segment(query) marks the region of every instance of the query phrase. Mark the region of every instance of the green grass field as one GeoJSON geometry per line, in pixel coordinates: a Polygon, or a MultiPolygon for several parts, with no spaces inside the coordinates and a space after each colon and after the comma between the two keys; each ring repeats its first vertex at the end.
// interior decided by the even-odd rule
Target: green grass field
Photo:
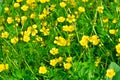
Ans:
{"type": "Polygon", "coordinates": [[[0,80],[120,80],[120,0],[0,0],[0,80]]]}

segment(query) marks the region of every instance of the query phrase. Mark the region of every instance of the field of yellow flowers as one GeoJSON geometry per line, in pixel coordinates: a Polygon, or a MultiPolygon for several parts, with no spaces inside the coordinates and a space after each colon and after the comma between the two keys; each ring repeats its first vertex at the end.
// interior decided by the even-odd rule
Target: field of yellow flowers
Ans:
{"type": "Polygon", "coordinates": [[[120,80],[120,0],[0,0],[0,80],[120,80]]]}

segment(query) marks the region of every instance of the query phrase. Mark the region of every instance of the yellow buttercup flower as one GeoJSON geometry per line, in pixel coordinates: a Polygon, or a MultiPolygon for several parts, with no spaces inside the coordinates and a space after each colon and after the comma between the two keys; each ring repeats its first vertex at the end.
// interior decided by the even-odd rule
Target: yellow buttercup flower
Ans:
{"type": "Polygon", "coordinates": [[[57,21],[62,23],[63,21],[64,23],[65,19],[64,17],[61,17],[57,18],[57,21]]]}
{"type": "Polygon", "coordinates": [[[14,7],[16,8],[20,7],[20,4],[18,3],[14,3],[14,7]]]}
{"type": "Polygon", "coordinates": [[[58,61],[57,59],[54,59],[50,60],[50,65],[52,66],[56,66],[56,65],[58,61]]]}
{"type": "Polygon", "coordinates": [[[44,74],[47,73],[47,70],[45,66],[40,66],[39,68],[39,72],[40,74],[44,74]]]}
{"type": "Polygon", "coordinates": [[[67,26],[69,25],[66,25],[62,27],[62,30],[68,32],[72,32],[76,29],[75,28],[73,25],[67,26]]]}
{"type": "Polygon", "coordinates": [[[34,14],[33,12],[30,16],[31,19],[35,18],[36,16],[35,12],[34,14]]]}
{"type": "Polygon", "coordinates": [[[59,36],[60,37],[55,37],[54,43],[60,46],[66,46],[67,42],[63,37],[59,36]]]}
{"type": "Polygon", "coordinates": [[[88,0],[82,0],[82,2],[88,2],[88,0]]]}
{"type": "Polygon", "coordinates": [[[71,63],[64,63],[64,69],[68,70],[69,69],[73,66],[72,65],[71,63]]]}
{"type": "Polygon", "coordinates": [[[50,2],[50,0],[38,0],[42,3],[50,2]]]}
{"type": "Polygon", "coordinates": [[[50,31],[48,28],[42,27],[42,29],[40,29],[40,33],[41,31],[44,35],[45,36],[49,35],[50,31]]]}
{"type": "Polygon", "coordinates": [[[106,72],[106,77],[111,78],[113,78],[114,77],[116,73],[115,73],[114,69],[108,69],[106,72]]]}
{"type": "Polygon", "coordinates": [[[64,57],[60,57],[57,59],[58,62],[62,62],[63,58],[64,57]]]}
{"type": "Polygon", "coordinates": [[[4,38],[8,38],[9,34],[7,31],[6,31],[2,33],[1,37],[4,38]]]}
{"type": "Polygon", "coordinates": [[[18,37],[15,37],[11,39],[11,43],[14,44],[15,44],[19,41],[18,37]]]}
{"type": "Polygon", "coordinates": [[[87,48],[88,47],[89,37],[90,36],[84,36],[86,35],[82,36],[82,38],[79,42],[81,45],[86,47],[87,48]]]}
{"type": "Polygon", "coordinates": [[[101,58],[97,58],[97,60],[95,61],[95,65],[97,68],[101,60],[101,58]]]}
{"type": "Polygon", "coordinates": [[[18,1],[18,3],[23,1],[21,0],[16,0],[17,3],[18,1]]]}
{"type": "Polygon", "coordinates": [[[119,43],[114,47],[116,48],[116,52],[120,54],[120,43],[119,43]]]}
{"type": "Polygon", "coordinates": [[[30,5],[34,3],[36,1],[34,0],[26,0],[26,3],[30,5]]]}
{"type": "Polygon", "coordinates": [[[85,12],[85,8],[84,7],[80,7],[79,6],[78,11],[81,13],[85,12]]]}
{"type": "Polygon", "coordinates": [[[112,22],[112,23],[116,24],[114,23],[117,23],[117,19],[115,17],[112,22]]]}
{"type": "Polygon", "coordinates": [[[8,64],[0,64],[0,72],[4,71],[4,70],[8,69],[8,64]]]}
{"type": "Polygon", "coordinates": [[[4,10],[4,12],[9,12],[9,8],[7,7],[5,7],[4,10]]]}
{"type": "Polygon", "coordinates": [[[37,26],[35,23],[33,26],[32,24],[32,28],[30,25],[27,29],[27,31],[29,31],[33,37],[34,36],[38,33],[38,32],[37,28],[36,30],[37,26]]]}
{"type": "Polygon", "coordinates": [[[99,13],[103,13],[104,7],[103,6],[99,6],[98,5],[97,10],[99,13]]]}
{"type": "Polygon", "coordinates": [[[109,19],[108,18],[104,18],[106,19],[103,19],[103,23],[108,23],[109,19]]]}
{"type": "Polygon", "coordinates": [[[24,5],[20,8],[24,11],[27,11],[29,7],[26,5],[24,5]]]}
{"type": "Polygon", "coordinates": [[[59,53],[57,48],[52,48],[50,51],[51,54],[54,55],[58,54],[59,53]]]}
{"type": "Polygon", "coordinates": [[[100,41],[99,37],[96,35],[94,35],[90,37],[89,40],[89,41],[93,43],[93,45],[98,45],[100,41]]]}
{"type": "Polygon", "coordinates": [[[7,20],[8,25],[9,24],[13,23],[13,21],[14,21],[12,17],[8,17],[7,20]]]}
{"type": "Polygon", "coordinates": [[[65,6],[66,8],[66,3],[64,2],[60,2],[60,7],[64,8],[65,6]]]}
{"type": "Polygon", "coordinates": [[[72,15],[68,14],[66,21],[70,23],[71,23],[76,21],[75,16],[76,15],[72,15]]]}
{"type": "Polygon", "coordinates": [[[67,57],[66,62],[68,62],[68,63],[72,62],[72,57],[67,57]]]}
{"type": "Polygon", "coordinates": [[[113,29],[109,30],[109,33],[115,35],[118,31],[118,29],[113,29]]]}

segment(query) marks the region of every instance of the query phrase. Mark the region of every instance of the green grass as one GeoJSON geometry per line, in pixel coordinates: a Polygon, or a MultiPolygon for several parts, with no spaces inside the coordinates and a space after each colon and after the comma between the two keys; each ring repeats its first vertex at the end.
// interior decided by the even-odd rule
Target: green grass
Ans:
{"type": "MultiPolygon", "coordinates": [[[[116,70],[116,67],[118,68],[120,64],[120,57],[115,55],[118,54],[116,53],[120,54],[116,49],[116,45],[120,43],[119,39],[120,37],[120,0],[115,1],[111,0],[88,0],[88,2],[82,2],[82,0],[69,0],[65,3],[67,4],[65,8],[61,8],[59,3],[66,0],[50,0],[49,2],[43,3],[39,2],[39,0],[37,0],[33,3],[37,6],[33,9],[27,4],[25,0],[23,0],[18,8],[14,8],[14,3],[18,0],[3,0],[3,2],[0,2],[0,64],[8,64],[9,68],[0,72],[0,80],[59,80],[113,80],[119,80],[119,76],[120,70],[116,70]],[[85,36],[85,35],[90,37],[94,35],[97,35],[100,41],[97,45],[93,45],[93,43],[88,40],[88,47],[86,48],[85,46],[81,45],[79,41],[81,41],[83,36],[85,36]],[[25,31],[27,31],[28,27],[33,25],[36,24],[37,26],[36,30],[38,31],[36,35],[35,36],[29,35],[30,39],[30,41],[26,42],[24,40],[20,40],[25,36],[25,31]],[[62,37],[68,42],[67,40],[70,40],[70,45],[68,45],[62,46],[54,43],[55,39],[56,36],[60,36],[62,37]],[[66,19],[68,16],[68,14],[72,15],[73,13],[75,16],[75,22],[69,23],[69,22],[65,20],[65,21],[61,23],[57,21],[58,18],[62,16],[66,19]],[[106,74],[106,70],[110,68],[115,69],[115,73],[117,73],[111,79],[107,78],[106,74]],[[50,65],[50,60],[61,57],[64,58],[63,59],[60,65],[59,61],[54,67],[50,65]],[[75,28],[75,30],[71,32],[62,30],[63,25],[73,25],[75,28]],[[66,61],[66,59],[71,56],[72,57],[71,68],[67,70],[64,67],[64,63],[68,63],[66,61]],[[42,22],[47,22],[47,26],[43,26],[48,29],[49,29],[49,34],[45,36],[44,33],[46,30],[42,31],[44,32],[39,31],[43,28],[42,22]],[[39,19],[39,14],[43,14],[44,8],[48,11],[50,12],[44,19],[39,19]],[[22,22],[17,22],[15,19],[17,15],[20,19],[23,16],[27,16],[27,20],[22,24],[22,22]],[[47,73],[43,74],[39,74],[39,67],[41,66],[45,66],[47,70],[47,73]],[[55,55],[50,54],[50,50],[55,47],[58,49],[59,53],[55,55]],[[29,9],[26,11],[21,10],[21,7],[25,4],[29,6],[29,9]],[[8,17],[11,17],[15,20],[10,24],[8,24],[7,19],[8,17]],[[9,34],[8,38],[3,38],[2,35],[6,30],[9,34]],[[103,13],[101,13],[96,9],[101,6],[104,6],[103,13]],[[79,12],[78,9],[79,7],[83,7],[85,8],[85,12],[79,12]],[[52,4],[56,5],[55,9],[52,11],[49,9],[52,4]],[[12,43],[11,40],[16,36],[19,40],[12,43]],[[30,16],[33,13],[37,14],[35,18],[31,19],[30,16]],[[109,31],[113,29],[117,31],[113,34],[112,35],[109,31]],[[42,38],[42,41],[37,41],[36,39],[38,36],[42,38]],[[5,7],[9,7],[9,11],[7,12],[4,11],[5,7]],[[108,18],[108,22],[104,23],[104,18],[108,18]],[[98,66],[95,65],[95,62],[98,62],[98,66]],[[69,38],[70,34],[74,35],[73,36],[69,38]],[[113,22],[114,19],[116,19],[116,23],[113,22]],[[14,27],[17,23],[19,25],[15,27],[14,27]],[[97,60],[101,58],[101,59],[102,60],[98,61],[97,60]],[[119,8],[119,11],[116,10],[119,8]],[[20,33],[23,32],[23,35],[20,33]],[[15,44],[13,43],[16,42],[15,44]]],[[[0,71],[2,69],[1,65],[0,67],[0,71]]],[[[61,44],[65,44],[64,42],[61,44]]],[[[83,41],[86,42],[86,40],[83,41]]]]}

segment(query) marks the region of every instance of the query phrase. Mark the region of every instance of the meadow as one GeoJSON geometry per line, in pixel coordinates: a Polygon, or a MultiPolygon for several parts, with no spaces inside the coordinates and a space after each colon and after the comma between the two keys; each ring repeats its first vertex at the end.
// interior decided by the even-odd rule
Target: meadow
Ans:
{"type": "Polygon", "coordinates": [[[120,0],[0,0],[0,80],[120,80],[120,0]]]}

